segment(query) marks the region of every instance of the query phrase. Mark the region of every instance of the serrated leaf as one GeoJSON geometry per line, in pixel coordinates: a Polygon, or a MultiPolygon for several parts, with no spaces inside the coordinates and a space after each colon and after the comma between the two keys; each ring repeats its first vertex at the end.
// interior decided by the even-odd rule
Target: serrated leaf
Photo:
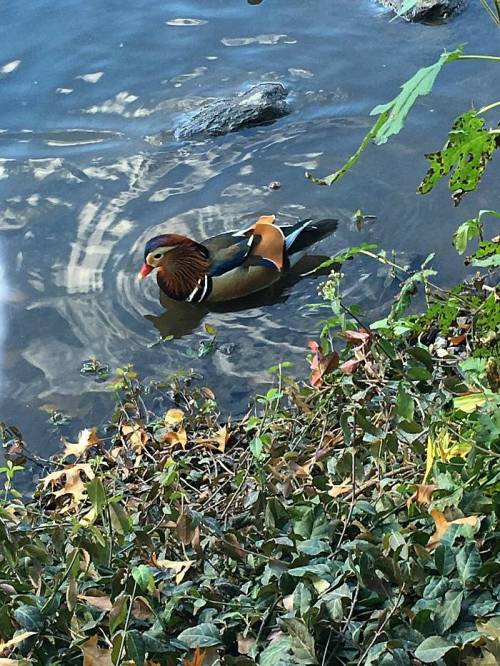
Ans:
{"type": "Polygon", "coordinates": [[[430,164],[429,170],[419,186],[418,191],[423,194],[429,192],[441,178],[450,173],[449,188],[453,194],[455,205],[459,203],[464,193],[472,191],[477,188],[487,164],[496,149],[496,137],[485,128],[485,120],[474,111],[470,111],[460,115],[455,121],[449,134],[448,140],[442,150],[431,153],[425,155],[430,164]]]}
{"type": "Polygon", "coordinates": [[[400,132],[403,127],[407,116],[417,99],[430,93],[436,78],[444,65],[457,59],[462,55],[462,48],[449,53],[445,52],[439,57],[438,61],[427,67],[419,69],[414,76],[402,85],[400,94],[388,103],[375,107],[369,115],[389,114],[387,118],[375,135],[374,142],[378,145],[385,143],[389,137],[400,132]]]}

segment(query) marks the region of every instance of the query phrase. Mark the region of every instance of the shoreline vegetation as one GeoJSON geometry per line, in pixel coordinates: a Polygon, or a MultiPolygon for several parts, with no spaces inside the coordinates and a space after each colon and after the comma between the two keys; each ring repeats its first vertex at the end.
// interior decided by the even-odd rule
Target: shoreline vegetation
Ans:
{"type": "MultiPolygon", "coordinates": [[[[500,573],[498,521],[500,506],[499,292],[495,275],[499,265],[500,238],[489,232],[499,212],[483,210],[459,226],[452,243],[476,274],[450,289],[441,287],[430,254],[416,271],[396,263],[390,254],[369,244],[349,249],[326,262],[333,270],[321,291],[325,322],[317,340],[309,341],[310,378],[302,382],[290,377],[286,361],[271,369],[275,385],[264,395],[256,396],[254,408],[243,419],[222,421],[214,393],[193,375],[180,373],[166,383],[142,383],[132,367],[122,368],[107,383],[116,395],[116,408],[104,430],[87,429],[50,462],[33,498],[25,502],[16,488],[16,475],[26,454],[18,430],[2,426],[7,461],[1,472],[4,486],[0,499],[0,666],[26,665],[247,666],[378,666],[423,664],[489,666],[500,662],[500,573]],[[342,296],[342,272],[355,269],[359,254],[379,263],[398,287],[398,295],[384,320],[366,322],[362,312],[342,296]]],[[[430,165],[419,191],[426,194],[446,175],[454,204],[476,189],[498,145],[498,128],[488,128],[483,115],[500,107],[499,101],[458,116],[442,150],[427,155],[430,165]]],[[[373,110],[378,119],[356,153],[333,175],[311,181],[331,185],[350,170],[370,143],[382,144],[400,131],[412,106],[421,95],[428,95],[443,65],[479,57],[488,66],[498,66],[498,56],[465,56],[459,48],[413,75],[394,100],[373,110]]]]}

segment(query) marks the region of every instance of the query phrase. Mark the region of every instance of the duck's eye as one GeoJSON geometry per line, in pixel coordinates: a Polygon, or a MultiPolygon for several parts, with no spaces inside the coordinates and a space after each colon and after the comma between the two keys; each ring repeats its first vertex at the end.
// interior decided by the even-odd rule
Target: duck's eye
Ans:
{"type": "Polygon", "coordinates": [[[153,258],[157,260],[161,259],[162,257],[162,253],[158,253],[156,254],[155,254],[153,258]]]}

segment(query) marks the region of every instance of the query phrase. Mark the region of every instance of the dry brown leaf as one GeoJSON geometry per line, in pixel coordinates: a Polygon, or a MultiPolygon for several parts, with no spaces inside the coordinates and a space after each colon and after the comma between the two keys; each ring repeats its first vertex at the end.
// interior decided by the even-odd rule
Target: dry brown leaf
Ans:
{"type": "Polygon", "coordinates": [[[323,382],[323,376],[333,371],[339,364],[339,355],[336,351],[324,355],[318,343],[311,339],[308,343],[309,349],[313,352],[313,356],[310,362],[311,375],[310,376],[310,381],[313,386],[318,387],[322,386],[323,382]]]}
{"type": "Polygon", "coordinates": [[[332,486],[328,492],[328,495],[335,498],[347,493],[352,492],[352,483],[348,482],[344,482],[341,484],[332,486]]]}
{"type": "Polygon", "coordinates": [[[175,446],[176,444],[180,444],[184,450],[187,443],[187,434],[185,428],[181,428],[177,431],[170,431],[166,433],[162,436],[162,443],[171,446],[175,446]]]}
{"type": "Polygon", "coordinates": [[[423,484],[416,484],[415,487],[416,489],[414,493],[407,501],[407,506],[408,508],[415,502],[419,504],[424,504],[428,505],[431,501],[433,492],[438,489],[438,486],[434,484],[427,485],[423,484]]]}
{"type": "Polygon", "coordinates": [[[206,651],[201,649],[198,647],[195,651],[192,659],[185,658],[184,662],[184,666],[203,666],[204,659],[206,651]]]}
{"type": "Polygon", "coordinates": [[[195,560],[175,561],[168,560],[162,559],[158,560],[155,554],[152,554],[151,561],[152,565],[160,569],[169,570],[173,570],[177,576],[175,578],[176,584],[180,584],[183,580],[186,574],[195,562],[195,560]]]}
{"type": "Polygon", "coordinates": [[[164,420],[165,424],[170,425],[177,425],[181,423],[184,419],[185,415],[183,411],[179,409],[169,409],[164,416],[164,420]]]}
{"type": "Polygon", "coordinates": [[[61,497],[67,495],[71,495],[71,500],[69,504],[61,510],[61,513],[65,513],[72,509],[77,507],[86,496],[85,484],[81,477],[83,472],[91,481],[95,476],[91,466],[88,464],[77,464],[50,474],[43,480],[43,487],[47,488],[49,484],[53,485],[64,478],[65,480],[65,485],[57,491],[52,491],[55,498],[61,497]]]}
{"type": "Polygon", "coordinates": [[[98,645],[98,636],[94,635],[87,640],[81,647],[83,654],[83,666],[114,666],[111,657],[112,649],[100,648],[98,645]]]}
{"type": "Polygon", "coordinates": [[[257,639],[250,637],[244,637],[240,632],[237,636],[237,640],[238,650],[240,654],[244,655],[248,655],[255,644],[257,639]]]}
{"type": "Polygon", "coordinates": [[[448,522],[442,512],[434,508],[430,513],[434,520],[436,529],[434,533],[430,538],[426,546],[431,549],[438,545],[446,532],[453,524],[462,525],[468,525],[475,527],[479,521],[479,516],[471,516],[454,520],[448,522]]]}
{"type": "Polygon", "coordinates": [[[465,341],[466,337],[465,335],[461,334],[462,335],[453,336],[448,338],[449,342],[452,346],[459,346],[461,343],[465,341]]]}
{"type": "Polygon", "coordinates": [[[138,423],[132,424],[123,424],[121,427],[121,434],[125,439],[126,443],[130,445],[138,455],[139,455],[149,442],[151,438],[150,434],[138,423]]]}
{"type": "Polygon", "coordinates": [[[103,611],[109,612],[113,608],[113,604],[110,599],[108,595],[98,596],[82,595],[78,595],[78,599],[90,605],[103,611]]]}
{"type": "Polygon", "coordinates": [[[101,444],[102,440],[97,436],[95,427],[91,429],[85,429],[80,432],[78,441],[76,444],[67,442],[65,444],[65,449],[61,459],[62,460],[71,455],[75,455],[78,459],[84,452],[93,447],[101,444]]]}
{"type": "Polygon", "coordinates": [[[140,596],[135,598],[133,603],[132,610],[132,614],[135,619],[143,621],[152,619],[154,613],[152,609],[147,600],[143,597],[140,596]]]}
{"type": "Polygon", "coordinates": [[[179,516],[175,529],[176,533],[180,540],[184,545],[189,545],[194,535],[194,529],[188,516],[184,513],[179,516]]]}

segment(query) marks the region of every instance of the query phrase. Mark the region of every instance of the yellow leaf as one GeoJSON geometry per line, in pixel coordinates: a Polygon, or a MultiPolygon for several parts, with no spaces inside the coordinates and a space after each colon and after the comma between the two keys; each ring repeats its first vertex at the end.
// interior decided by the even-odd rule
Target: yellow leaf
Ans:
{"type": "Polygon", "coordinates": [[[166,413],[164,417],[164,422],[168,425],[176,425],[180,423],[184,420],[185,415],[183,411],[179,409],[169,409],[166,413]]]}
{"type": "Polygon", "coordinates": [[[100,445],[102,440],[97,436],[95,427],[91,429],[85,429],[80,432],[79,436],[78,443],[65,443],[65,449],[61,460],[62,460],[71,455],[79,457],[86,451],[94,446],[100,445]]]}
{"type": "Polygon", "coordinates": [[[434,520],[435,524],[435,532],[430,538],[426,546],[431,549],[437,546],[449,528],[453,525],[469,525],[474,528],[479,522],[479,516],[471,516],[454,520],[449,522],[441,511],[434,509],[430,513],[434,520]]]}
{"type": "Polygon", "coordinates": [[[127,444],[130,444],[136,453],[140,454],[150,440],[150,435],[140,424],[134,423],[136,424],[122,424],[121,431],[122,436],[126,438],[127,444]]]}
{"type": "MultiPolygon", "coordinates": [[[[5,650],[13,647],[36,633],[37,632],[24,632],[15,636],[11,639],[6,642],[0,641],[0,653],[4,652],[5,650]]],[[[17,660],[13,660],[12,663],[17,663],[17,660]]],[[[0,662],[1,665],[1,659],[0,662]]]]}
{"type": "Polygon", "coordinates": [[[81,647],[83,654],[83,666],[114,666],[111,657],[112,650],[98,647],[98,636],[94,635],[87,640],[81,647]]]}
{"type": "Polygon", "coordinates": [[[156,567],[160,569],[169,570],[173,570],[177,576],[175,578],[176,584],[180,584],[183,580],[186,574],[195,562],[195,560],[175,561],[161,559],[159,560],[157,559],[154,553],[151,559],[151,563],[156,567]]]}
{"type": "Polygon", "coordinates": [[[482,392],[471,392],[466,394],[461,395],[454,398],[454,407],[462,411],[467,413],[471,413],[476,410],[476,408],[483,404],[486,400],[486,395],[482,392]]]}

